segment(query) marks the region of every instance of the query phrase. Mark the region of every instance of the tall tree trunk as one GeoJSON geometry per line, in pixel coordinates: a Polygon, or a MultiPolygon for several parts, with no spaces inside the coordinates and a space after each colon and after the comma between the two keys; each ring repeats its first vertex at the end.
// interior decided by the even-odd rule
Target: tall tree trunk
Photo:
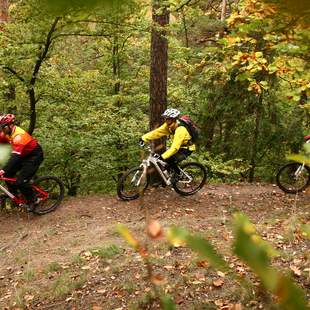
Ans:
{"type": "Polygon", "coordinates": [[[227,0],[222,0],[221,15],[221,21],[224,22],[226,18],[226,14],[227,0]]]}
{"type": "Polygon", "coordinates": [[[189,45],[188,32],[186,20],[186,17],[183,9],[182,8],[181,13],[183,26],[185,39],[185,45],[188,49],[189,45]]]}
{"type": "MultiPolygon", "coordinates": [[[[153,24],[151,36],[151,58],[150,81],[150,130],[159,127],[163,120],[161,115],[167,107],[167,80],[168,58],[168,41],[166,37],[166,32],[165,28],[169,23],[169,11],[164,1],[162,0],[153,0],[152,9],[152,16],[153,24]]],[[[155,141],[154,146],[156,151],[160,153],[165,149],[165,139],[160,139],[160,141],[155,141]]]]}
{"type": "Polygon", "coordinates": [[[213,111],[215,111],[215,109],[216,103],[211,100],[208,102],[207,109],[209,112],[209,114],[205,120],[205,129],[204,127],[205,132],[205,136],[206,138],[205,143],[205,147],[207,151],[210,151],[211,147],[212,149],[214,135],[216,123],[216,115],[214,115],[213,111]]]}
{"type": "MultiPolygon", "coordinates": [[[[226,18],[227,4],[227,0],[222,0],[221,15],[220,19],[223,23],[223,25],[226,18]]],[[[221,39],[224,35],[225,28],[224,25],[221,31],[220,30],[219,36],[221,39]]]]}
{"type": "Polygon", "coordinates": [[[43,50],[39,52],[38,58],[34,66],[32,76],[29,82],[28,91],[29,100],[30,104],[30,122],[28,130],[29,133],[32,134],[35,128],[36,122],[36,104],[38,100],[38,98],[36,98],[35,91],[35,85],[37,80],[37,76],[40,70],[43,63],[46,59],[53,40],[52,36],[56,30],[57,23],[59,22],[60,18],[56,17],[53,22],[49,31],[47,35],[46,40],[44,43],[43,50]]]}
{"type": "Polygon", "coordinates": [[[112,54],[113,72],[113,76],[114,80],[117,80],[114,83],[114,95],[118,94],[120,91],[120,71],[119,54],[119,50],[118,35],[117,33],[114,37],[113,42],[112,54]]]}
{"type": "Polygon", "coordinates": [[[250,163],[251,167],[249,173],[249,182],[253,182],[254,180],[255,171],[257,162],[257,149],[258,139],[260,131],[261,116],[262,112],[263,94],[260,94],[257,105],[255,108],[255,126],[253,135],[252,144],[251,154],[250,163]]]}
{"type": "Polygon", "coordinates": [[[8,7],[9,5],[8,0],[0,0],[0,30],[2,30],[2,25],[6,23],[8,20],[8,7]]]}

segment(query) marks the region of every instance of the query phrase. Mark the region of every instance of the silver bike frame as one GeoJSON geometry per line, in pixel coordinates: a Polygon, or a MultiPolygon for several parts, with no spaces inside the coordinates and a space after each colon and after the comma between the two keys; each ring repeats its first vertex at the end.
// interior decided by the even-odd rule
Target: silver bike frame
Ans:
{"type": "MultiPolygon", "coordinates": [[[[303,162],[301,166],[298,166],[300,167],[296,170],[294,174],[296,178],[301,174],[304,169],[304,168],[306,164],[303,162]]],[[[305,142],[306,144],[310,143],[310,139],[305,142]]]]}
{"type": "MultiPolygon", "coordinates": [[[[132,180],[133,184],[134,182],[138,188],[138,186],[140,186],[142,180],[146,178],[148,168],[153,165],[167,186],[171,186],[171,175],[166,176],[160,166],[164,167],[168,164],[159,159],[159,158],[154,156],[154,152],[153,154],[149,146],[146,148],[150,153],[147,159],[142,160],[142,162],[139,166],[143,169],[143,173],[140,176],[138,170],[135,174],[132,180]],[[136,179],[139,176],[139,178],[136,183],[135,183],[136,179]]],[[[191,183],[193,178],[185,172],[180,168],[181,171],[184,176],[186,176],[187,180],[180,181],[183,183],[191,183]]]]}
{"type": "Polygon", "coordinates": [[[0,190],[6,194],[6,195],[12,199],[16,198],[15,197],[12,193],[10,193],[6,188],[1,185],[0,186],[0,190]]]}
{"type": "Polygon", "coordinates": [[[166,184],[167,185],[171,185],[171,179],[169,175],[168,179],[163,172],[159,165],[159,163],[163,165],[163,166],[167,164],[163,162],[158,159],[159,158],[154,157],[152,153],[151,152],[147,159],[144,159],[141,164],[141,165],[139,166],[143,168],[143,172],[139,180],[138,185],[139,187],[142,177],[146,177],[148,166],[149,168],[152,164],[153,165],[160,175],[166,184]]]}

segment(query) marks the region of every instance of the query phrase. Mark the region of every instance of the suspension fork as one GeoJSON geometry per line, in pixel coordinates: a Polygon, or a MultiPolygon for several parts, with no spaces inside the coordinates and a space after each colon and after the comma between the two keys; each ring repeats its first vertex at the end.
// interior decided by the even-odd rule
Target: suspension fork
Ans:
{"type": "Polygon", "coordinates": [[[301,166],[300,165],[296,171],[295,170],[294,176],[297,177],[300,175],[303,170],[305,166],[305,164],[304,162],[301,166]]]}

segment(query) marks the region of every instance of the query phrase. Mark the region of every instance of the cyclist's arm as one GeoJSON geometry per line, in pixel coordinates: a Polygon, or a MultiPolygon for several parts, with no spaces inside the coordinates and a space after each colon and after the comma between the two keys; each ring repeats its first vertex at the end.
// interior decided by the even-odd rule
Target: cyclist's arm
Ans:
{"type": "Polygon", "coordinates": [[[158,139],[164,136],[166,136],[170,134],[168,127],[166,123],[165,123],[159,127],[158,128],[147,133],[142,136],[142,140],[145,142],[148,142],[152,140],[158,139]]]}
{"type": "Polygon", "coordinates": [[[176,128],[174,138],[172,143],[169,149],[161,155],[164,160],[167,159],[177,153],[181,147],[188,138],[189,134],[187,130],[184,126],[180,126],[176,128]]]}
{"type": "Polygon", "coordinates": [[[7,138],[5,136],[3,132],[0,132],[0,143],[9,143],[7,138]]]}
{"type": "Polygon", "coordinates": [[[6,164],[2,169],[5,173],[6,172],[10,170],[19,162],[21,158],[20,154],[12,153],[10,157],[8,162],[6,164]]]}
{"type": "Polygon", "coordinates": [[[10,170],[19,162],[21,158],[21,154],[25,146],[22,142],[22,139],[20,135],[18,135],[14,137],[12,143],[11,142],[12,148],[12,152],[10,157],[8,161],[4,167],[3,168],[4,171],[6,172],[10,170]]]}

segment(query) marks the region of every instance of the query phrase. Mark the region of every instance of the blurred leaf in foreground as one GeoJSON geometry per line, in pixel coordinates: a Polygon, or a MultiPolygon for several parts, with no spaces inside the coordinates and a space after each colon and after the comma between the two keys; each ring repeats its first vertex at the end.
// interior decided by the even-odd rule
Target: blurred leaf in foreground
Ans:
{"type": "Polygon", "coordinates": [[[198,253],[201,257],[207,260],[213,267],[222,271],[228,270],[228,266],[226,262],[221,255],[217,253],[213,246],[205,239],[199,236],[189,234],[186,230],[175,227],[171,227],[168,232],[168,240],[174,245],[175,243],[179,244],[180,242],[185,244],[194,251],[198,253]]]}
{"type": "Polygon", "coordinates": [[[67,1],[61,0],[41,0],[39,5],[42,5],[48,8],[51,12],[58,13],[64,13],[69,12],[73,9],[74,10],[79,9],[86,10],[95,8],[100,7],[110,7],[116,5],[120,5],[126,1],[124,0],[86,0],[88,1],[82,0],[65,0],[67,1]]]}
{"type": "Polygon", "coordinates": [[[308,165],[310,165],[310,144],[308,143],[303,145],[303,152],[300,154],[294,154],[287,156],[288,161],[289,160],[292,160],[300,163],[304,163],[308,165]]]}
{"type": "Polygon", "coordinates": [[[293,283],[291,279],[271,267],[270,262],[270,257],[277,255],[277,253],[269,244],[256,234],[253,223],[252,225],[247,217],[241,214],[235,214],[235,234],[234,251],[245,263],[251,267],[254,272],[258,275],[266,289],[276,295],[278,303],[285,309],[308,309],[303,291],[293,283]],[[252,227],[252,230],[247,228],[252,227]]]}

